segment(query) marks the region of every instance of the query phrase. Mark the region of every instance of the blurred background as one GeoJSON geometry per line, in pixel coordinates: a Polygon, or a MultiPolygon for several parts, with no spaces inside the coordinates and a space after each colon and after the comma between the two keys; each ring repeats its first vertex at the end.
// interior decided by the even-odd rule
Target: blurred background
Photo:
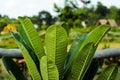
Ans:
{"type": "MultiPolygon", "coordinates": [[[[120,0],[75,0],[1,0],[0,9],[0,48],[11,49],[17,48],[17,46],[13,39],[9,33],[9,30],[12,30],[13,32],[17,32],[17,28],[19,24],[18,20],[17,19],[18,16],[27,17],[29,17],[33,23],[40,36],[42,37],[42,41],[44,42],[44,36],[48,27],[53,24],[60,24],[65,23],[67,24],[69,28],[68,30],[70,34],[69,35],[69,45],[70,47],[71,43],[76,36],[84,33],[87,34],[95,28],[101,25],[105,25],[104,24],[111,26],[111,30],[108,33],[103,39],[101,43],[99,44],[98,49],[99,50],[105,49],[108,48],[120,48],[120,0]]],[[[101,66],[98,72],[98,76],[104,67],[105,67],[110,64],[115,62],[120,63],[120,61],[119,56],[115,57],[112,56],[110,57],[100,59],[101,63],[101,66]]],[[[7,80],[10,78],[9,77],[4,68],[2,65],[1,59],[0,61],[0,80],[7,80]]],[[[25,64],[24,62],[19,64],[21,68],[27,76],[25,64]]],[[[17,60],[16,58],[15,60],[19,62],[18,58],[17,60]]],[[[120,77],[118,76],[117,76],[118,78],[120,77]]]]}

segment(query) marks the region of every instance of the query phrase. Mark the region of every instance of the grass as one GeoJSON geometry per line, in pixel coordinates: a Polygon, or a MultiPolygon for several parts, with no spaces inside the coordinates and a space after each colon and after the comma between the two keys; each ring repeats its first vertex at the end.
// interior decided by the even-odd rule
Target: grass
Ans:
{"type": "Polygon", "coordinates": [[[105,47],[105,45],[110,48],[120,48],[120,43],[114,42],[109,43],[111,42],[107,43],[105,42],[101,42],[98,47],[98,50],[100,50],[105,47]]]}
{"type": "Polygon", "coordinates": [[[116,40],[118,39],[114,40],[105,40],[101,41],[101,42],[98,46],[98,50],[100,50],[106,48],[120,48],[120,40],[116,40]]]}
{"type": "Polygon", "coordinates": [[[10,39],[2,39],[0,42],[0,48],[16,48],[17,46],[17,44],[15,42],[13,38],[8,38],[10,39]]]}

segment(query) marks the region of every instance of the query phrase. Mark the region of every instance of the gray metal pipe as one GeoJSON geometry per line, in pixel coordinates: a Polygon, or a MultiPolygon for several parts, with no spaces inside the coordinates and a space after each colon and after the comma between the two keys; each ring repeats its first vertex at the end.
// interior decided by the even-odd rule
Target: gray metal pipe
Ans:
{"type": "MultiPolygon", "coordinates": [[[[94,58],[100,58],[111,57],[112,55],[112,57],[116,56],[120,56],[120,48],[107,48],[109,49],[97,50],[95,53],[94,58]]],[[[23,58],[21,53],[20,49],[8,49],[0,48],[0,57],[5,56],[7,56],[15,58],[23,58]]]]}
{"type": "Polygon", "coordinates": [[[107,48],[109,49],[105,49],[97,51],[96,52],[94,56],[94,58],[102,58],[111,57],[120,56],[120,48],[107,48]]]}
{"type": "Polygon", "coordinates": [[[7,56],[15,58],[23,58],[21,53],[20,49],[8,49],[0,48],[0,57],[5,56],[7,56]]]}

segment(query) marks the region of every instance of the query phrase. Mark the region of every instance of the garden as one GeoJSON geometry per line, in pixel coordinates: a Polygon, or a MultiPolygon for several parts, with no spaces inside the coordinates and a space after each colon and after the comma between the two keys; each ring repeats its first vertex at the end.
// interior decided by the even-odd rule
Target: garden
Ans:
{"type": "Polygon", "coordinates": [[[74,3],[74,1],[65,0],[65,5],[62,9],[59,5],[55,4],[54,5],[55,12],[59,14],[57,16],[53,16],[47,11],[42,11],[37,14],[39,15],[27,16],[18,16],[18,19],[9,18],[9,16],[4,15],[0,15],[0,58],[1,56],[0,63],[0,80],[119,80],[120,78],[120,9],[114,6],[109,7],[109,8],[104,5],[100,2],[98,2],[96,7],[92,6],[93,7],[87,7],[88,4],[90,4],[90,0],[81,0],[85,6],[81,8],[74,3]]]}

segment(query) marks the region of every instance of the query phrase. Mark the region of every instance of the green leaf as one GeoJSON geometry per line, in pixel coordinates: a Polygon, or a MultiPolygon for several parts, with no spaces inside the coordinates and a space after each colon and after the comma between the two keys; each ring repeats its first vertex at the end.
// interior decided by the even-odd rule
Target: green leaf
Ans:
{"type": "MultiPolygon", "coordinates": [[[[95,52],[97,47],[99,43],[107,32],[110,30],[110,26],[104,25],[103,25],[98,27],[88,34],[88,35],[80,46],[76,46],[76,48],[78,48],[76,52],[77,53],[72,53],[72,55],[71,55],[67,65],[66,66],[64,74],[66,74],[64,75],[68,74],[74,60],[79,53],[80,51],[81,53],[81,50],[84,46],[85,48],[85,45],[91,42],[93,43],[95,47],[94,48],[93,54],[95,52]]],[[[91,56],[92,58],[90,58],[89,63],[91,63],[92,62],[93,55],[91,56]]],[[[88,64],[88,66],[89,66],[89,65],[88,64]]]]}
{"type": "Polygon", "coordinates": [[[75,39],[73,41],[69,51],[67,54],[67,57],[65,67],[68,62],[70,57],[70,56],[75,55],[79,49],[85,39],[86,39],[87,35],[88,34],[79,34],[81,35],[77,35],[75,39]]]}
{"type": "Polygon", "coordinates": [[[40,63],[41,61],[40,65],[41,73],[43,80],[59,80],[59,75],[57,67],[55,64],[55,63],[48,61],[47,60],[47,56],[44,56],[42,57],[40,63]]]}
{"type": "Polygon", "coordinates": [[[90,65],[89,60],[89,58],[92,58],[91,55],[95,54],[92,52],[94,48],[93,47],[93,43],[89,43],[87,44],[81,49],[79,53],[76,57],[71,68],[71,70],[69,76],[67,80],[82,80],[85,69],[88,69],[86,68],[90,67],[85,65],[90,65]]]}
{"type": "Polygon", "coordinates": [[[83,79],[84,80],[93,80],[93,79],[97,72],[99,67],[99,60],[97,59],[93,59],[93,60],[88,69],[83,79]]]}
{"type": "MultiPolygon", "coordinates": [[[[19,33],[21,38],[22,38],[23,44],[24,42],[26,44],[25,48],[26,47],[30,54],[30,55],[34,61],[39,71],[40,71],[39,68],[39,61],[36,54],[35,53],[29,40],[26,33],[25,32],[22,26],[23,25],[19,25],[18,30],[19,33]]],[[[13,34],[12,31],[11,33],[13,34]]]]}
{"type": "Polygon", "coordinates": [[[83,34],[85,33],[77,35],[75,39],[73,40],[72,45],[69,51],[70,56],[71,55],[75,53],[77,52],[75,51],[78,51],[80,47],[86,38],[87,36],[87,34],[83,34]]]}
{"type": "MultiPolygon", "coordinates": [[[[10,75],[12,76],[12,78],[14,78],[14,80],[27,80],[20,69],[17,64],[12,60],[12,58],[9,57],[6,57],[6,56],[2,57],[2,61],[6,69],[10,75]]],[[[13,79],[12,80],[13,80],[13,79]]]]}
{"type": "MultiPolygon", "coordinates": [[[[29,45],[29,42],[32,47],[39,60],[41,59],[41,57],[45,55],[44,48],[43,48],[41,40],[37,32],[34,27],[34,26],[29,18],[21,19],[19,16],[19,21],[20,21],[23,27],[24,32],[27,38],[27,40],[26,41],[30,40],[29,41],[28,43],[29,45]]],[[[25,40],[25,39],[24,38],[24,40],[25,40]]],[[[26,43],[27,43],[28,42],[26,42],[26,43]]]]}
{"type": "Polygon", "coordinates": [[[34,61],[30,55],[29,51],[27,51],[27,49],[23,46],[27,46],[25,44],[23,45],[20,40],[21,40],[19,36],[19,35],[12,33],[14,34],[12,34],[15,39],[16,42],[19,48],[21,49],[22,53],[22,54],[27,65],[29,71],[33,79],[34,80],[41,80],[41,77],[39,73],[39,70],[38,70],[36,65],[34,61]]]}
{"type": "Polygon", "coordinates": [[[99,76],[96,80],[115,80],[116,76],[118,72],[118,68],[116,64],[113,64],[111,65],[106,68],[105,69],[99,76]]]}
{"type": "Polygon", "coordinates": [[[95,46],[98,46],[99,43],[108,31],[111,29],[110,26],[106,25],[103,25],[99,26],[93,30],[93,31],[88,34],[88,38],[85,40],[84,44],[88,43],[89,42],[93,42],[95,46]]]}
{"type": "Polygon", "coordinates": [[[52,61],[48,61],[48,79],[51,80],[59,80],[59,74],[58,69],[56,65],[56,64],[50,62],[52,61]]]}
{"type": "Polygon", "coordinates": [[[53,26],[49,27],[46,33],[45,40],[46,50],[48,58],[48,63],[51,62],[55,63],[57,66],[59,73],[59,78],[62,79],[63,75],[64,68],[64,64],[66,56],[67,50],[67,43],[68,41],[67,34],[64,28],[59,25],[51,25],[53,26]]]}
{"type": "Polygon", "coordinates": [[[17,28],[20,35],[20,36],[25,43],[31,48],[32,48],[32,46],[27,36],[25,31],[24,30],[22,25],[19,25],[18,28],[17,28]]]}
{"type": "Polygon", "coordinates": [[[66,30],[68,37],[69,35],[69,28],[67,24],[64,23],[60,25],[66,30]]]}
{"type": "MultiPolygon", "coordinates": [[[[42,77],[43,80],[49,80],[48,77],[48,69],[47,60],[47,56],[43,56],[40,61],[40,69],[42,77]]],[[[56,74],[55,73],[55,75],[56,75],[56,74]]]]}

